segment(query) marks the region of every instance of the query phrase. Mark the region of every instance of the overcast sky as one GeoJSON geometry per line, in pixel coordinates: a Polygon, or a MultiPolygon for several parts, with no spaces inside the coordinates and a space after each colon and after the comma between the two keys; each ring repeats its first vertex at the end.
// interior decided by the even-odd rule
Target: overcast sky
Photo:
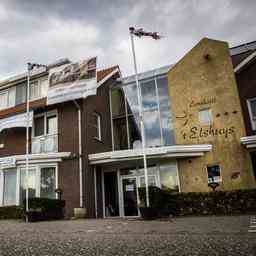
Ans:
{"type": "Polygon", "coordinates": [[[129,26],[142,27],[150,31],[157,31],[165,37],[157,42],[148,38],[136,40],[136,48],[139,72],[173,63],[180,59],[187,51],[203,37],[208,37],[228,41],[232,46],[251,41],[256,40],[256,29],[255,22],[256,0],[250,0],[166,0],[89,0],[0,0],[0,79],[25,70],[27,61],[34,61],[40,63],[49,63],[61,58],[66,57],[73,61],[77,61],[90,56],[98,56],[98,67],[104,67],[119,64],[123,75],[127,75],[133,72],[132,58],[128,30],[129,26]]]}

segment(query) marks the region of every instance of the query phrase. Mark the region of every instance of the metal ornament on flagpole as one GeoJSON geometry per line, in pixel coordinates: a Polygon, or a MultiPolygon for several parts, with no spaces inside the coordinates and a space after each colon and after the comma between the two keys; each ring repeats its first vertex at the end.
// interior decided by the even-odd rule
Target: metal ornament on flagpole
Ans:
{"type": "Polygon", "coordinates": [[[138,79],[138,75],[136,59],[134,42],[134,38],[133,29],[132,31],[130,27],[130,33],[132,49],[134,65],[135,77],[136,81],[137,93],[139,109],[139,116],[141,129],[142,147],[143,158],[144,168],[145,183],[146,191],[146,207],[148,207],[150,206],[149,197],[148,178],[147,161],[146,155],[146,151],[145,146],[146,148],[145,142],[144,123],[143,116],[142,105],[141,96],[141,92],[138,79]]]}

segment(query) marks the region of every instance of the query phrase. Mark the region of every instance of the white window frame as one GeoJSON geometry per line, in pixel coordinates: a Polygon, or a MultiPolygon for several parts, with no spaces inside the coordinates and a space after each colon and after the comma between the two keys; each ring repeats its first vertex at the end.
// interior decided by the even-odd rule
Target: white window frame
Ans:
{"type": "Polygon", "coordinates": [[[201,108],[203,109],[199,109],[198,114],[198,119],[200,124],[203,125],[209,125],[213,123],[213,119],[212,110],[211,108],[201,108]],[[202,120],[200,114],[200,113],[204,111],[208,111],[209,113],[210,120],[208,121],[207,122],[202,120]]]}
{"type": "Polygon", "coordinates": [[[101,124],[101,115],[99,113],[95,112],[93,114],[94,118],[96,115],[97,121],[97,125],[96,127],[93,123],[92,125],[94,129],[97,129],[97,136],[94,136],[94,139],[101,141],[102,141],[102,137],[101,124]]]}
{"type": "MultiPolygon", "coordinates": [[[[44,168],[55,168],[55,189],[57,189],[59,180],[58,179],[58,172],[59,174],[58,168],[58,164],[56,163],[50,163],[48,164],[37,164],[31,165],[30,164],[29,169],[35,169],[36,173],[36,197],[40,197],[41,189],[41,169],[44,168]]],[[[20,205],[20,192],[21,174],[21,170],[27,169],[25,165],[20,166],[16,167],[16,204],[14,205],[20,205]]],[[[0,172],[0,207],[3,206],[11,206],[9,205],[4,205],[4,171],[7,169],[1,169],[0,172]]],[[[57,198],[57,192],[56,194],[56,200],[57,198]]]]}
{"type": "Polygon", "coordinates": [[[30,99],[28,100],[32,101],[40,99],[46,97],[49,86],[49,83],[47,83],[47,87],[44,89],[46,90],[45,94],[42,86],[44,80],[45,81],[49,79],[45,77],[42,78],[31,81],[30,86],[30,99]],[[39,94],[37,96],[32,98],[32,96],[31,89],[33,84],[35,84],[36,82],[38,86],[39,94]]]}
{"type": "Polygon", "coordinates": [[[210,184],[214,182],[221,183],[222,181],[222,169],[220,163],[214,163],[212,164],[207,164],[206,167],[207,180],[208,184],[210,184]],[[219,166],[220,173],[219,180],[217,181],[209,182],[208,169],[208,167],[214,166],[217,165],[219,166]]]}
{"type": "Polygon", "coordinates": [[[256,118],[254,121],[253,117],[251,105],[251,101],[252,101],[256,100],[256,97],[252,97],[254,98],[247,99],[247,105],[250,119],[251,125],[252,130],[255,131],[256,129],[256,118]]]}
{"type": "Polygon", "coordinates": [[[53,110],[51,111],[50,111],[38,114],[34,116],[32,131],[32,138],[40,138],[44,137],[48,135],[57,135],[58,133],[58,114],[57,110],[53,110]],[[49,117],[53,117],[51,116],[56,116],[57,120],[57,125],[56,130],[57,130],[56,134],[47,134],[47,118],[49,117]],[[35,119],[39,117],[44,117],[44,134],[39,136],[35,136],[35,119]]]}
{"type": "Polygon", "coordinates": [[[7,99],[6,101],[6,105],[1,108],[0,106],[0,111],[6,109],[10,108],[15,106],[16,96],[16,86],[12,87],[11,87],[5,90],[0,91],[0,95],[6,95],[7,99]],[[10,95],[10,91],[13,91],[14,92],[13,97],[14,97],[13,102],[11,105],[10,95]]]}

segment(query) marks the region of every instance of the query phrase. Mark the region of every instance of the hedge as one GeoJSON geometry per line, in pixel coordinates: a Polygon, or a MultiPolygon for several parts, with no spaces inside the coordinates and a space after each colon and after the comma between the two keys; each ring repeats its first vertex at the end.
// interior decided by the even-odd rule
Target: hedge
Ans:
{"type": "Polygon", "coordinates": [[[0,220],[9,219],[21,219],[23,215],[23,209],[21,207],[17,206],[7,206],[5,207],[0,207],[0,220]]]}
{"type": "MultiPolygon", "coordinates": [[[[174,192],[170,190],[163,190],[159,188],[155,187],[149,187],[149,192],[150,206],[158,209],[161,215],[167,215],[172,214],[177,216],[196,215],[228,215],[256,213],[256,189],[246,190],[223,191],[207,192],[197,193],[193,192],[189,193],[180,193],[174,192]]],[[[145,188],[140,188],[139,191],[141,201],[145,203],[145,188]]]]}
{"type": "MultiPolygon", "coordinates": [[[[29,219],[29,221],[35,221],[52,220],[63,219],[64,217],[64,212],[65,202],[66,201],[57,199],[39,198],[29,198],[28,205],[29,203],[29,211],[24,213],[29,219]]],[[[26,209],[26,200],[24,200],[23,203],[23,208],[26,209]]]]}

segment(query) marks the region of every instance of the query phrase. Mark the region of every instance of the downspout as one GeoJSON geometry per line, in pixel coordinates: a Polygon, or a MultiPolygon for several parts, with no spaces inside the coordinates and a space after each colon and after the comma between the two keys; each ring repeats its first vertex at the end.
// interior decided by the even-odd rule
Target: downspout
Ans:
{"type": "Polygon", "coordinates": [[[79,174],[80,192],[80,207],[83,208],[83,178],[82,171],[83,167],[82,162],[82,149],[81,132],[81,108],[79,104],[78,104],[76,100],[73,101],[78,111],[78,123],[79,147],[79,174]]]}

